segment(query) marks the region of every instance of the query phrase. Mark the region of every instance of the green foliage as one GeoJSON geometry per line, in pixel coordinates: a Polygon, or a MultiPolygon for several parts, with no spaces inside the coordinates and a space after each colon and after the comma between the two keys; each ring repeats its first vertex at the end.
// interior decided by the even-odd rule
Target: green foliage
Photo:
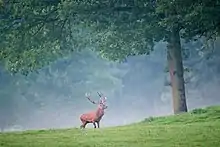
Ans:
{"type": "Polygon", "coordinates": [[[156,121],[138,123],[125,126],[106,128],[102,128],[102,130],[86,129],[84,133],[79,129],[45,130],[30,131],[9,133],[0,134],[0,145],[5,147],[14,146],[34,146],[39,147],[44,145],[51,146],[64,146],[101,146],[105,147],[116,146],[124,147],[131,146],[135,147],[152,146],[164,147],[165,146],[178,146],[182,147],[195,146],[200,146],[204,147],[211,146],[220,146],[219,138],[220,126],[220,122],[218,117],[220,113],[216,113],[213,110],[219,109],[219,107],[214,107],[212,108],[208,108],[209,114],[213,115],[207,115],[206,118],[201,119],[200,114],[193,116],[189,113],[165,118],[160,118],[161,122],[156,121]],[[182,121],[179,122],[173,121],[181,118],[182,121]],[[191,121],[191,124],[186,124],[187,121],[191,121]],[[213,116],[216,116],[215,120],[208,118],[213,118],[213,116]]]}
{"type": "Polygon", "coordinates": [[[9,1],[9,3],[5,2],[3,8],[0,10],[2,11],[0,27],[2,33],[0,34],[1,44],[0,59],[7,69],[13,73],[19,72],[25,74],[31,71],[41,68],[45,65],[47,65],[52,61],[63,55],[66,55],[72,48],[68,47],[69,50],[65,50],[66,48],[65,44],[68,40],[68,36],[72,34],[68,33],[63,33],[68,31],[68,25],[67,20],[62,20],[57,10],[58,8],[58,3],[51,4],[41,1],[35,2],[37,1],[21,1],[17,2],[9,1]]]}
{"type": "Polygon", "coordinates": [[[191,38],[194,36],[205,36],[209,38],[214,38],[219,35],[220,29],[219,27],[220,19],[218,16],[218,15],[220,11],[219,0],[204,0],[200,1],[196,0],[197,1],[187,1],[190,3],[186,4],[185,2],[182,4],[183,8],[185,7],[187,14],[186,12],[183,18],[184,26],[185,30],[184,28],[185,33],[183,34],[185,38],[191,38]]]}
{"type": "Polygon", "coordinates": [[[187,113],[184,113],[180,115],[171,116],[157,117],[150,117],[145,119],[142,123],[163,124],[180,124],[184,123],[186,124],[190,124],[198,122],[213,122],[217,121],[217,123],[220,119],[220,118],[218,115],[218,114],[220,111],[220,107],[218,106],[213,106],[209,107],[203,108],[198,108],[194,109],[187,113]]]}
{"type": "Polygon", "coordinates": [[[67,0],[61,1],[57,0],[49,1],[35,0],[25,1],[24,0],[17,2],[1,2],[1,18],[0,28],[2,33],[0,34],[1,46],[0,59],[8,70],[12,72],[21,72],[25,74],[30,71],[38,69],[61,57],[69,54],[70,52],[83,49],[87,46],[92,46],[104,57],[113,60],[123,61],[128,56],[143,54],[149,54],[153,49],[155,42],[169,39],[169,32],[172,27],[177,27],[181,32],[182,37],[186,39],[190,39],[196,36],[201,35],[211,36],[219,32],[219,17],[218,19],[219,9],[218,0],[210,1],[212,0],[193,1],[177,0],[173,2],[161,0],[157,1],[113,1],[89,0],[73,1],[67,0]]]}
{"type": "Polygon", "coordinates": [[[202,114],[207,113],[207,110],[205,109],[198,108],[193,110],[192,109],[192,114],[202,114]]]}
{"type": "Polygon", "coordinates": [[[155,117],[150,117],[148,118],[147,118],[143,121],[146,122],[151,122],[155,120],[155,117]]]}

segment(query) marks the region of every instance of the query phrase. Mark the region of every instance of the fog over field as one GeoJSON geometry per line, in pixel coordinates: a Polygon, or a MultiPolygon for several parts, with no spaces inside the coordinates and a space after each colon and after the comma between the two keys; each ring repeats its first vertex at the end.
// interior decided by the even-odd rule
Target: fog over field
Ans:
{"type": "MultiPolygon", "coordinates": [[[[166,44],[162,43],[158,43],[152,53],[147,56],[140,56],[130,57],[122,63],[115,63],[102,59],[94,53],[86,50],[81,53],[74,53],[68,57],[61,59],[38,71],[38,73],[33,73],[28,76],[16,75],[11,75],[2,68],[0,72],[0,126],[2,131],[10,131],[15,130],[59,128],[79,127],[81,124],[79,117],[82,113],[95,110],[97,106],[89,102],[85,97],[85,92],[90,92],[93,100],[98,100],[97,90],[107,96],[107,103],[108,107],[99,127],[107,127],[127,124],[140,121],[151,116],[159,116],[173,114],[171,89],[169,85],[169,75],[166,71],[166,44]]],[[[188,108],[190,110],[194,108],[220,104],[219,92],[220,84],[220,69],[218,56],[220,56],[219,50],[216,50],[216,54],[213,58],[197,63],[201,58],[198,52],[193,52],[189,55],[195,56],[194,60],[184,60],[185,67],[194,67],[194,69],[184,73],[187,80],[186,84],[186,92],[188,108]]],[[[186,51],[190,51],[186,48],[195,47],[201,47],[198,45],[196,46],[185,44],[186,51]]],[[[215,48],[219,48],[219,44],[215,43],[215,48]]],[[[87,127],[94,127],[90,123],[87,127]]]]}

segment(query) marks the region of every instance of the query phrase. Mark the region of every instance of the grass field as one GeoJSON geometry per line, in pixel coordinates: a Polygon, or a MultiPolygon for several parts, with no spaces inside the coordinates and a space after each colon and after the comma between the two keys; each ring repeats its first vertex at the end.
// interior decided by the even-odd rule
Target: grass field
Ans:
{"type": "Polygon", "coordinates": [[[78,129],[46,130],[31,131],[8,133],[4,133],[0,134],[0,146],[3,147],[220,147],[220,109],[219,105],[214,107],[208,107],[204,109],[197,109],[187,113],[175,116],[160,117],[156,118],[151,118],[147,119],[142,122],[125,126],[115,127],[110,128],[92,129],[87,129],[83,132],[78,129]]]}

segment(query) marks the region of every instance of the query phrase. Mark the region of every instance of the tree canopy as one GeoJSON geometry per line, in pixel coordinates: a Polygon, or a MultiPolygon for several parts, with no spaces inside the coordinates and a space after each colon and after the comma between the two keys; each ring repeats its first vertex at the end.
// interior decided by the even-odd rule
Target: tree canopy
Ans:
{"type": "Polygon", "coordinates": [[[150,54],[154,49],[155,44],[161,41],[167,43],[167,58],[171,83],[173,98],[174,113],[184,112],[187,111],[185,91],[184,74],[182,59],[182,41],[191,41],[204,37],[208,39],[212,38],[216,38],[219,34],[220,19],[218,15],[220,10],[219,0],[198,0],[194,1],[186,0],[175,0],[171,1],[165,0],[112,0],[108,1],[98,0],[45,0],[33,1],[4,1],[1,4],[0,28],[2,33],[0,34],[1,44],[0,61],[10,71],[14,73],[19,72],[26,74],[31,71],[41,68],[53,61],[61,57],[67,56],[73,51],[77,52],[89,47],[91,49],[96,51],[103,57],[115,61],[123,61],[129,56],[150,54]]]}
{"type": "Polygon", "coordinates": [[[182,36],[186,39],[190,39],[194,37],[203,35],[210,36],[219,34],[219,24],[220,20],[218,15],[220,10],[218,0],[201,0],[203,1],[176,0],[171,2],[162,0],[156,1],[152,0],[146,1],[140,0],[136,1],[124,0],[112,0],[108,1],[90,0],[73,1],[67,0],[62,1],[58,0],[40,0],[36,1],[32,0],[28,1],[23,0],[19,1],[12,1],[1,1],[0,18],[0,26],[1,32],[0,36],[1,42],[1,48],[0,59],[7,69],[13,72],[19,72],[26,73],[30,71],[38,69],[46,65],[60,57],[68,55],[72,51],[76,51],[82,49],[86,46],[91,46],[103,56],[113,60],[124,60],[127,56],[141,54],[149,54],[153,49],[155,42],[162,40],[166,41],[171,26],[178,26],[181,30],[182,36]]]}

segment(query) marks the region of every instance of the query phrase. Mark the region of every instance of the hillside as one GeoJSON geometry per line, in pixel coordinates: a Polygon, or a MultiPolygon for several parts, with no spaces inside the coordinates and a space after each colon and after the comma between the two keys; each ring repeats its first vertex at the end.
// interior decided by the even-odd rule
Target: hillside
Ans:
{"type": "Polygon", "coordinates": [[[208,107],[204,109],[197,109],[187,113],[175,116],[171,116],[154,118],[148,118],[142,122],[124,126],[108,128],[102,128],[98,130],[90,129],[86,129],[86,131],[82,131],[78,129],[46,130],[31,131],[8,133],[4,133],[0,134],[0,147],[45,147],[105,147],[145,147],[143,146],[152,147],[198,147],[220,147],[220,109],[219,105],[214,107],[208,107]]]}

